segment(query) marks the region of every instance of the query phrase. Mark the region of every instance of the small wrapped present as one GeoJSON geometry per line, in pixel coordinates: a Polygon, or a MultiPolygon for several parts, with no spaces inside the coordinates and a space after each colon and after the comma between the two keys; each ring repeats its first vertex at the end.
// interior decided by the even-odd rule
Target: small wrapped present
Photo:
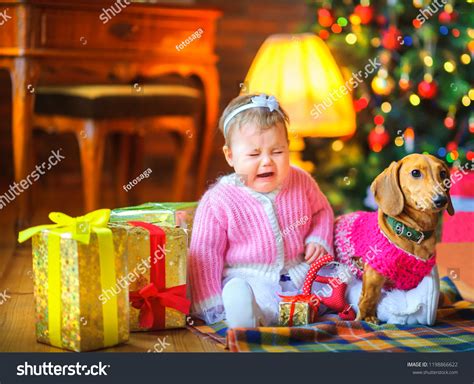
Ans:
{"type": "Polygon", "coordinates": [[[322,304],[331,310],[337,311],[340,318],[344,320],[354,320],[356,316],[355,312],[345,299],[347,284],[336,277],[322,276],[318,275],[319,270],[324,266],[334,261],[333,256],[327,254],[320,257],[312,263],[308,271],[303,285],[302,294],[294,296],[280,296],[282,300],[279,305],[279,325],[292,327],[290,326],[306,325],[315,321],[318,313],[319,306],[322,304]],[[330,284],[332,293],[328,296],[321,296],[311,293],[313,282],[330,284]]]}
{"type": "Polygon", "coordinates": [[[128,279],[130,295],[130,331],[144,331],[185,327],[191,301],[186,296],[186,271],[188,235],[187,231],[180,227],[160,226],[144,222],[132,221],[127,223],[117,223],[111,224],[111,228],[118,227],[126,229],[128,233],[128,279]]]}
{"type": "Polygon", "coordinates": [[[143,222],[155,223],[161,226],[179,226],[186,229],[191,230],[195,212],[198,204],[197,202],[182,202],[160,203],[154,203],[150,202],[141,205],[123,208],[119,208],[112,210],[110,222],[144,221],[143,222]]]}
{"type": "Polygon", "coordinates": [[[127,275],[126,242],[127,232],[120,228],[108,229],[107,225],[111,210],[102,209],[77,218],[73,218],[61,213],[53,212],[48,216],[55,224],[33,227],[19,233],[19,242],[32,238],[35,307],[36,311],[36,335],[39,342],[74,351],[88,351],[113,346],[129,340],[129,308],[128,291],[118,285],[119,278],[127,275]],[[111,292],[106,298],[103,294],[111,292]]]}
{"type": "Polygon", "coordinates": [[[311,295],[297,295],[295,296],[281,296],[282,300],[279,304],[279,325],[291,327],[294,326],[307,325],[315,321],[318,311],[318,306],[319,302],[311,295]]]}

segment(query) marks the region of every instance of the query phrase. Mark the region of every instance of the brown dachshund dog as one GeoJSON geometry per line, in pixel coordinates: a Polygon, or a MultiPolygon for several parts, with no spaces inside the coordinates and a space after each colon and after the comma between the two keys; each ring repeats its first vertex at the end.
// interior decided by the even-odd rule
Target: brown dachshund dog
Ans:
{"type": "MultiPolygon", "coordinates": [[[[388,222],[387,216],[395,219],[406,227],[421,232],[435,231],[441,210],[447,209],[449,214],[453,215],[454,211],[448,189],[443,185],[443,181],[449,177],[450,173],[445,163],[431,155],[413,154],[407,156],[398,162],[394,162],[379,175],[372,183],[371,190],[379,207],[378,212],[378,226],[392,244],[405,251],[422,259],[426,260],[434,253],[436,241],[435,236],[415,241],[397,234],[392,225],[388,222]]],[[[362,290],[359,301],[359,313],[356,320],[362,320],[374,323],[378,323],[376,312],[382,288],[389,280],[367,264],[363,265],[362,290]]]]}

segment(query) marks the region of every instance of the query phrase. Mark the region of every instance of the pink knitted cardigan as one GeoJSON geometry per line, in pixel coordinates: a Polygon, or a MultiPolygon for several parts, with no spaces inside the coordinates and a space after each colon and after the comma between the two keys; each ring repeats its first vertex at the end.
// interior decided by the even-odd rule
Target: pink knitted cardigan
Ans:
{"type": "Polygon", "coordinates": [[[339,217],[336,221],[334,246],[337,259],[347,265],[358,278],[362,278],[362,270],[356,266],[354,258],[360,257],[366,263],[391,281],[385,288],[397,288],[403,290],[408,290],[416,287],[425,276],[429,274],[436,261],[435,255],[426,260],[414,256],[399,248],[389,241],[379,228],[377,212],[356,212],[339,217]]]}
{"type": "Polygon", "coordinates": [[[279,283],[281,273],[288,273],[296,286],[301,287],[309,267],[304,261],[305,244],[312,242],[320,244],[332,255],[334,215],[331,207],[314,180],[307,172],[291,166],[289,174],[278,189],[269,193],[259,193],[242,184],[236,174],[224,176],[204,194],[196,211],[189,254],[189,276],[193,306],[193,312],[209,323],[222,320],[224,316],[222,304],[222,281],[224,277],[243,277],[264,279],[273,283],[279,283]]]}

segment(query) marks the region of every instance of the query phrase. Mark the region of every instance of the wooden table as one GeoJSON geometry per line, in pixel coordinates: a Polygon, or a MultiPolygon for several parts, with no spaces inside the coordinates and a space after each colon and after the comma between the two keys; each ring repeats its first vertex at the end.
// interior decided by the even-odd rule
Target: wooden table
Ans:
{"type": "MultiPolygon", "coordinates": [[[[128,1],[78,0],[0,0],[0,13],[6,16],[0,19],[0,67],[8,70],[11,76],[12,88],[12,127],[15,181],[20,184],[34,168],[30,160],[32,129],[31,125],[36,89],[38,85],[117,83],[129,83],[138,76],[151,77],[172,73],[177,73],[183,76],[196,76],[201,80],[206,100],[205,125],[200,137],[197,183],[197,197],[203,192],[218,112],[219,80],[216,66],[215,41],[216,21],[220,14],[218,10],[169,7],[159,6],[155,4],[133,3],[126,5],[128,1]],[[186,41],[198,30],[203,30],[199,38],[186,41]]],[[[19,226],[24,228],[31,213],[28,190],[20,194],[19,226]]]]}

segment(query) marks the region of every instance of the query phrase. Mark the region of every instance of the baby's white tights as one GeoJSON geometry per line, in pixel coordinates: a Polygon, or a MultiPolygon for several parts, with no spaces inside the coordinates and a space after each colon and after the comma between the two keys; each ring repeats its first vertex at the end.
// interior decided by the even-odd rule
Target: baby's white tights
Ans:
{"type": "Polygon", "coordinates": [[[224,286],[222,294],[223,302],[226,314],[226,322],[230,328],[242,327],[247,328],[253,328],[259,326],[259,309],[251,286],[244,280],[240,278],[233,278],[224,286]]]}

